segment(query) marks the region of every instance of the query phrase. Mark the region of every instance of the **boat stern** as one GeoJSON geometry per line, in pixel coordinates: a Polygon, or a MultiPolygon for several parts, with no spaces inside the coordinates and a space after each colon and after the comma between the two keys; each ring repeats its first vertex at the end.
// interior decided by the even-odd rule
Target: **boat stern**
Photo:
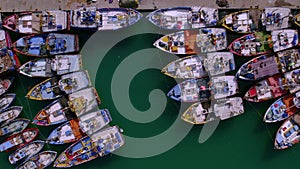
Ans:
{"type": "Polygon", "coordinates": [[[178,84],[170,90],[167,94],[167,96],[177,101],[181,101],[181,89],[179,84],[178,84]]]}

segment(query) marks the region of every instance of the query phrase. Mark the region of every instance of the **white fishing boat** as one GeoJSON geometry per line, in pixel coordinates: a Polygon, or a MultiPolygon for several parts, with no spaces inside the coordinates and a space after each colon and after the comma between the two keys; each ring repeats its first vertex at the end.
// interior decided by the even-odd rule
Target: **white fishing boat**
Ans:
{"type": "Polygon", "coordinates": [[[10,94],[5,94],[1,96],[0,97],[0,112],[1,112],[10,106],[11,104],[14,100],[16,96],[16,94],[12,93],[10,94]]]}
{"type": "Polygon", "coordinates": [[[109,124],[112,120],[111,116],[108,109],[101,109],[99,110],[87,113],[79,117],[79,125],[81,130],[85,133],[89,135],[100,130],[109,124]]]}
{"type": "Polygon", "coordinates": [[[292,47],[297,46],[299,41],[298,30],[290,29],[284,29],[280,30],[273,30],[271,33],[273,44],[273,51],[276,52],[287,49],[292,47]]]}
{"type": "Polygon", "coordinates": [[[184,81],[178,84],[169,91],[167,95],[171,98],[177,101],[186,102],[208,101],[208,100],[224,98],[235,94],[238,93],[238,87],[237,82],[235,76],[216,76],[210,78],[192,79],[184,81]]]}
{"type": "Polygon", "coordinates": [[[75,55],[56,55],[55,58],[44,58],[32,60],[27,62],[21,66],[18,70],[18,72],[26,76],[31,77],[51,77],[57,75],[61,75],[81,70],[82,68],[82,64],[81,55],[77,54],[73,54],[75,55]]]}
{"type": "Polygon", "coordinates": [[[185,29],[200,28],[207,27],[216,26],[216,25],[218,21],[218,9],[214,8],[195,6],[191,6],[193,7],[176,7],[159,9],[152,12],[146,16],[147,19],[155,25],[161,28],[168,29],[182,30],[185,29]]]}
{"type": "Polygon", "coordinates": [[[70,26],[76,28],[90,29],[99,30],[115,30],[127,27],[134,24],[142,18],[142,14],[137,11],[133,9],[125,8],[106,8],[86,7],[80,7],[80,8],[73,10],[71,10],[70,15],[70,26]]]}
{"type": "Polygon", "coordinates": [[[60,97],[65,94],[70,94],[90,86],[91,84],[89,76],[87,71],[76,71],[78,72],[74,72],[67,74],[63,75],[59,78],[55,77],[50,78],[36,85],[28,92],[26,96],[30,99],[37,100],[46,100],[55,99],[60,97]]]}
{"type": "Polygon", "coordinates": [[[19,116],[22,111],[23,107],[21,106],[12,106],[6,109],[1,112],[0,113],[0,123],[7,123],[13,120],[19,116]]]}
{"type": "Polygon", "coordinates": [[[16,134],[21,132],[27,127],[30,122],[30,120],[29,119],[21,118],[17,118],[19,119],[15,119],[11,121],[10,122],[0,126],[0,136],[4,136],[9,135],[16,134]]]}
{"type": "Polygon", "coordinates": [[[205,77],[209,75],[213,75],[212,76],[228,72],[235,69],[235,65],[234,58],[233,54],[229,52],[213,52],[211,53],[207,53],[205,57],[205,54],[204,54],[200,56],[198,55],[189,56],[175,60],[170,63],[162,69],[162,73],[174,78],[201,78],[205,77]]]}
{"type": "Polygon", "coordinates": [[[22,147],[21,147],[15,151],[11,154],[9,155],[8,159],[11,164],[14,164],[22,160],[24,160],[28,159],[39,152],[44,146],[44,143],[46,142],[39,140],[35,140],[26,145],[22,147]]]}
{"type": "Polygon", "coordinates": [[[235,97],[231,98],[227,98],[216,100],[212,102],[199,102],[192,105],[182,114],[181,119],[182,119],[187,122],[193,124],[204,124],[217,119],[223,120],[228,119],[235,116],[240,115],[245,112],[244,111],[243,100],[239,97],[235,97]]]}
{"type": "Polygon", "coordinates": [[[53,151],[43,151],[38,154],[34,156],[33,156],[23,163],[19,165],[16,169],[43,169],[49,166],[55,159],[57,155],[57,152],[53,151]]]}

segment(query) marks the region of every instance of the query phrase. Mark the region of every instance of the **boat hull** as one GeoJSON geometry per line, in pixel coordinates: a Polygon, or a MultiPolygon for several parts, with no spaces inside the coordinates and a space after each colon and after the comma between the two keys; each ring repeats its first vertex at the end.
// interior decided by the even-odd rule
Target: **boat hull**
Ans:
{"type": "Polygon", "coordinates": [[[203,28],[201,29],[185,30],[166,35],[156,41],[153,45],[159,49],[166,52],[174,54],[187,54],[192,55],[202,53],[213,52],[225,49],[227,48],[226,31],[225,29],[221,28],[203,28]]]}
{"type": "Polygon", "coordinates": [[[179,30],[208,27],[216,26],[217,23],[219,19],[218,18],[218,9],[214,8],[202,7],[193,6],[191,7],[178,7],[159,9],[150,13],[146,17],[150,22],[154,24],[154,25],[164,29],[168,29],[179,30]]]}
{"type": "Polygon", "coordinates": [[[84,137],[77,142],[73,144],[69,147],[62,153],[59,156],[54,163],[54,167],[61,168],[65,168],[74,166],[82,164],[97,158],[102,157],[114,151],[124,145],[124,139],[120,131],[119,132],[120,129],[116,126],[112,126],[114,127],[109,127],[102,130],[97,133],[95,133],[95,137],[97,138],[90,137],[88,136],[84,137]],[[112,144],[109,147],[108,144],[112,144]]]}
{"type": "Polygon", "coordinates": [[[1,112],[10,106],[16,97],[16,94],[12,93],[10,94],[5,94],[1,96],[0,97],[0,112],[1,112]]]}
{"type": "Polygon", "coordinates": [[[70,26],[74,28],[85,29],[93,30],[95,31],[100,30],[98,31],[107,30],[115,30],[124,28],[134,24],[142,18],[142,14],[137,11],[133,9],[119,8],[102,8],[90,7],[86,7],[84,8],[80,8],[73,10],[71,10],[70,15],[70,26]]]}
{"type": "Polygon", "coordinates": [[[291,10],[290,8],[274,7],[267,7],[269,8],[264,8],[264,10],[261,16],[262,25],[265,26],[267,31],[282,29],[290,27],[289,21],[290,19],[291,10]]]}
{"type": "Polygon", "coordinates": [[[11,78],[1,78],[0,81],[0,96],[4,94],[9,89],[13,82],[14,78],[13,77],[11,78]]]}
{"type": "Polygon", "coordinates": [[[286,120],[285,120],[278,130],[276,134],[275,140],[274,143],[274,149],[286,149],[296,144],[300,141],[300,138],[298,134],[299,132],[300,120],[300,116],[299,114],[295,114],[286,120]]]}
{"type": "Polygon", "coordinates": [[[235,116],[240,115],[244,113],[244,109],[243,102],[242,98],[238,97],[234,97],[232,98],[227,98],[216,100],[212,102],[202,102],[204,103],[199,102],[192,105],[182,114],[181,119],[189,123],[194,124],[204,124],[218,119],[223,120],[231,118],[235,116]]]}
{"type": "Polygon", "coordinates": [[[81,55],[56,55],[55,58],[44,58],[32,60],[27,62],[21,66],[18,70],[18,72],[26,76],[31,77],[52,77],[56,75],[61,75],[81,70],[82,68],[82,64],[81,55]]]}
{"type": "Polygon", "coordinates": [[[12,106],[4,110],[0,113],[0,119],[1,117],[0,123],[4,124],[4,123],[6,124],[10,122],[19,116],[22,111],[23,107],[21,106],[12,106]]]}
{"type": "Polygon", "coordinates": [[[39,153],[34,156],[29,158],[28,160],[21,164],[17,167],[15,168],[18,169],[29,168],[33,166],[34,166],[39,169],[43,169],[49,166],[55,159],[57,155],[57,152],[47,150],[49,151],[44,151],[39,153]]]}
{"type": "Polygon", "coordinates": [[[17,33],[28,34],[38,34],[42,33],[58,31],[65,30],[69,30],[69,26],[68,25],[69,19],[68,12],[57,10],[48,10],[46,11],[24,12],[14,14],[7,17],[3,19],[3,27],[4,27],[9,30],[13,31],[17,33]]]}
{"type": "Polygon", "coordinates": [[[20,39],[13,43],[13,47],[15,52],[26,56],[39,57],[47,57],[53,55],[70,53],[79,51],[79,44],[78,35],[68,34],[51,33],[47,33],[45,34],[31,35],[20,38],[20,39]]]}
{"type": "Polygon", "coordinates": [[[10,163],[12,164],[16,164],[18,162],[22,160],[26,161],[28,159],[39,152],[44,146],[44,143],[46,142],[39,140],[35,140],[37,141],[33,141],[26,145],[22,147],[21,147],[15,151],[11,154],[10,154],[8,158],[10,163]]]}
{"type": "Polygon", "coordinates": [[[27,144],[33,140],[35,139],[39,132],[37,128],[30,128],[22,131],[21,133],[15,134],[9,137],[7,140],[0,144],[0,151],[6,151],[6,152],[14,150],[23,146],[27,144]]]}
{"type": "Polygon", "coordinates": [[[0,136],[10,135],[19,133],[21,132],[27,127],[30,122],[30,120],[28,119],[22,118],[18,118],[20,119],[17,119],[10,121],[11,122],[5,125],[2,125],[0,129],[0,136]]]}
{"type": "Polygon", "coordinates": [[[216,77],[197,79],[193,79],[187,80],[181,83],[176,85],[174,88],[169,91],[167,95],[173,99],[177,101],[186,102],[208,101],[209,100],[218,99],[233,95],[237,93],[238,93],[238,87],[235,76],[216,76],[216,77]]]}
{"type": "Polygon", "coordinates": [[[294,94],[290,94],[281,98],[280,98],[273,103],[267,110],[264,116],[264,122],[269,123],[281,121],[286,119],[292,115],[296,113],[300,112],[300,99],[299,101],[300,92],[298,92],[294,94]]]}
{"type": "Polygon", "coordinates": [[[238,12],[231,13],[225,16],[221,21],[222,26],[226,28],[231,31],[239,33],[251,33],[258,30],[259,28],[259,24],[260,16],[262,12],[260,9],[247,9],[249,10],[236,11],[238,12]]]}
{"type": "Polygon", "coordinates": [[[59,124],[67,121],[68,120],[72,119],[74,115],[73,116],[68,106],[68,99],[64,97],[61,98],[54,101],[44,108],[38,112],[34,119],[32,123],[41,126],[47,126],[59,124]]]}
{"type": "Polygon", "coordinates": [[[58,145],[70,143],[74,142],[80,139],[85,135],[81,130],[80,128],[78,119],[73,119],[63,124],[52,131],[46,141],[46,143],[50,144],[54,144],[58,145]]]}
{"type": "Polygon", "coordinates": [[[49,100],[56,99],[66,94],[70,94],[90,86],[91,84],[89,76],[87,71],[79,71],[75,72],[63,75],[59,78],[55,77],[50,78],[36,85],[27,93],[26,97],[33,100],[49,100]]]}

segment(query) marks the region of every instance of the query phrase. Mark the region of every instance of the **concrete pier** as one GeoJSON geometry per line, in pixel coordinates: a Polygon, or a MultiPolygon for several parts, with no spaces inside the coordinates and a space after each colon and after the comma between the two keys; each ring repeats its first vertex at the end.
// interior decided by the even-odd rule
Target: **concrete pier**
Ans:
{"type": "MultiPolygon", "coordinates": [[[[1,0],[0,7],[0,12],[12,12],[29,11],[42,10],[53,9],[70,10],[78,7],[79,6],[96,6],[100,8],[106,8],[118,7],[118,1],[116,0],[109,4],[109,0],[99,0],[95,3],[87,4],[86,0],[1,0]]],[[[141,0],[141,2],[138,9],[142,10],[149,9],[162,8],[178,6],[197,6],[218,7],[215,0],[141,0]]],[[[279,6],[284,6],[292,8],[299,8],[300,4],[300,0],[241,0],[228,0],[229,8],[246,8],[258,6],[262,8],[264,7],[279,6]]]]}

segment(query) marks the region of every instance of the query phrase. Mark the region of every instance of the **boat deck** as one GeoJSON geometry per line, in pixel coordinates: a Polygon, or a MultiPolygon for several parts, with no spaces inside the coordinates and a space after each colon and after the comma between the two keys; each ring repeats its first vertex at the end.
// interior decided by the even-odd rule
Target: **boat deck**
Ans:
{"type": "Polygon", "coordinates": [[[300,66],[300,50],[298,49],[290,49],[292,50],[287,50],[280,52],[277,53],[278,58],[279,62],[281,65],[281,71],[284,72],[290,71],[296,68],[299,68],[300,66]]]}
{"type": "Polygon", "coordinates": [[[275,57],[268,57],[264,59],[263,59],[251,64],[254,77],[254,79],[257,79],[265,77],[269,75],[275,74],[279,73],[277,62],[275,57]]]}
{"type": "Polygon", "coordinates": [[[289,27],[289,15],[291,14],[291,10],[288,8],[282,8],[278,7],[274,8],[275,7],[271,7],[269,8],[265,8],[262,17],[262,24],[266,26],[266,30],[268,31],[280,29],[287,28],[289,27]]]}

